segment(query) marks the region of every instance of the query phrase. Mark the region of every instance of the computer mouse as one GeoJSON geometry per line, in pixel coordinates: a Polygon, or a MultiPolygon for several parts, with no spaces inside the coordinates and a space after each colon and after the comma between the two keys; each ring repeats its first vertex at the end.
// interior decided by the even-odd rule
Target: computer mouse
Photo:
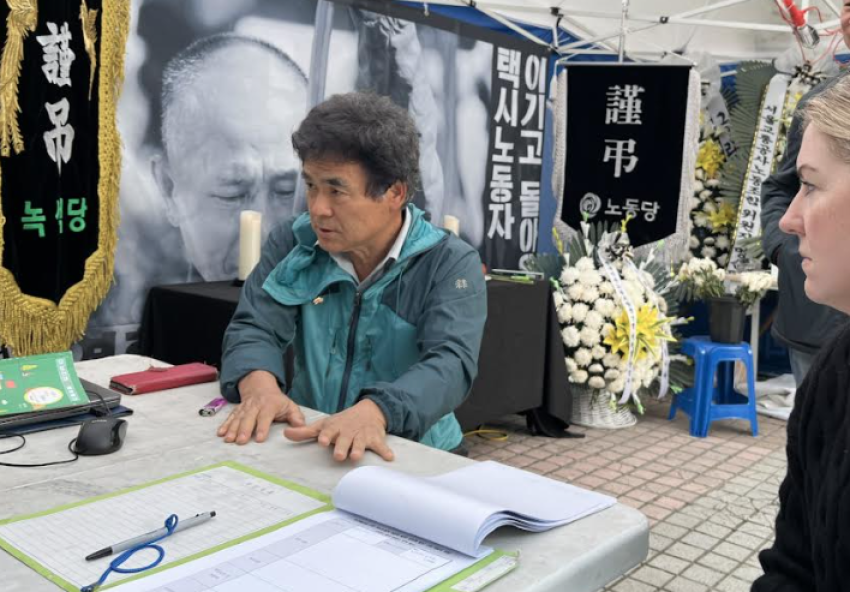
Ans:
{"type": "Polygon", "coordinates": [[[127,429],[127,422],[122,419],[109,416],[86,421],[81,426],[73,450],[80,455],[100,455],[109,454],[117,451],[122,447],[127,429]]]}

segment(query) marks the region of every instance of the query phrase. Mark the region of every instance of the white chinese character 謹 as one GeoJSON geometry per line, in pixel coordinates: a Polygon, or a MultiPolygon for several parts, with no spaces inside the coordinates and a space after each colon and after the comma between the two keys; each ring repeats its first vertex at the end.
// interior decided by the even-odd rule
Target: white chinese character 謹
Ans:
{"type": "Polygon", "coordinates": [[[605,139],[605,144],[612,144],[605,147],[605,152],[603,162],[609,162],[613,158],[615,165],[615,178],[619,178],[623,172],[629,173],[633,171],[639,159],[634,155],[635,143],[634,139],[624,140],[609,140],[605,139]],[[623,163],[624,159],[627,161],[624,167],[623,163]]]}
{"type": "Polygon", "coordinates": [[[622,86],[616,85],[609,88],[607,92],[606,120],[606,124],[616,124],[641,125],[642,101],[638,97],[639,94],[645,92],[644,88],[637,85],[627,85],[622,86]]]}
{"type": "Polygon", "coordinates": [[[63,99],[54,104],[46,103],[45,108],[51,123],[56,127],[43,135],[49,157],[56,163],[61,176],[62,162],[67,163],[72,155],[72,146],[74,138],[74,130],[72,126],[67,124],[70,107],[67,99],[63,99]]]}
{"type": "Polygon", "coordinates": [[[67,22],[63,23],[60,31],[56,24],[48,21],[47,25],[51,34],[35,37],[43,48],[43,55],[44,63],[42,69],[48,81],[59,86],[71,86],[70,69],[75,56],[74,52],[70,49],[69,44],[72,37],[67,22]]]}

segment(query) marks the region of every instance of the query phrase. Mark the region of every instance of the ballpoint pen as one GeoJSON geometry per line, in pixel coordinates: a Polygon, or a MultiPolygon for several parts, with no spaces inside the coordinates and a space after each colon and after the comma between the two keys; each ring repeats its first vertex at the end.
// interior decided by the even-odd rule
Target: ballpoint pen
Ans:
{"type": "Polygon", "coordinates": [[[85,558],[88,562],[124,551],[131,548],[147,544],[163,537],[209,521],[217,514],[214,510],[193,516],[184,520],[178,521],[177,525],[169,532],[168,528],[164,527],[121,542],[97,551],[89,555],[85,558]]]}

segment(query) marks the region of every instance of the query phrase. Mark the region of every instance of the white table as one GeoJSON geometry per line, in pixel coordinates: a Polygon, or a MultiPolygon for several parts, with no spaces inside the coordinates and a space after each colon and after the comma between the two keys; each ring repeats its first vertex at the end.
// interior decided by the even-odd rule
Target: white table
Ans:
{"type": "MultiPolygon", "coordinates": [[[[296,444],[284,439],[281,426],[273,430],[267,443],[241,446],[223,444],[214,431],[229,409],[212,418],[200,417],[197,410],[218,393],[218,384],[211,383],[126,398],[122,402],[134,409],[123,448],[117,453],[99,457],[81,457],[76,463],[44,468],[0,468],[0,519],[42,511],[230,459],[257,469],[329,493],[345,473],[358,465],[334,462],[329,452],[314,443],[296,444]]],[[[597,590],[645,559],[648,552],[648,522],[639,511],[619,504],[572,524],[545,533],[531,534],[507,527],[486,538],[486,544],[509,551],[521,550],[520,567],[487,588],[487,592],[589,592],[597,590]]],[[[427,476],[455,470],[473,461],[392,436],[389,442],[397,457],[390,467],[413,474],[427,476]]],[[[27,436],[26,448],[2,458],[9,462],[34,463],[67,458],[67,444],[76,434],[76,429],[66,428],[27,436]]],[[[60,589],[4,552],[0,552],[0,570],[3,592],[46,592],[60,589]]],[[[111,375],[147,369],[150,358],[125,355],[77,363],[79,376],[106,386],[111,375]]],[[[371,453],[359,464],[387,464],[371,453]]],[[[319,416],[318,412],[306,410],[308,422],[319,416]]],[[[10,442],[0,441],[0,449],[8,449],[10,442]]]]}

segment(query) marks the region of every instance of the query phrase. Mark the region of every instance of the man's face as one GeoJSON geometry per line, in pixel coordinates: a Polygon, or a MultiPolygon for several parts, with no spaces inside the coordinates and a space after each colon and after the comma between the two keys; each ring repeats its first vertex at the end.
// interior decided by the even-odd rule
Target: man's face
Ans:
{"type": "Polygon", "coordinates": [[[365,169],[357,162],[305,161],[302,172],[307,190],[307,201],[312,226],[317,235],[320,247],[331,253],[349,253],[370,255],[383,249],[397,232],[401,209],[404,205],[405,193],[400,183],[395,183],[376,199],[366,194],[367,176],[365,169]]]}
{"type": "Polygon", "coordinates": [[[262,48],[236,46],[211,55],[189,90],[175,100],[174,122],[169,129],[167,162],[159,163],[162,170],[155,174],[168,204],[169,220],[180,229],[187,256],[205,281],[235,278],[238,270],[239,212],[248,209],[263,212],[263,231],[292,216],[298,163],[291,144],[291,134],[306,112],[307,94],[305,83],[276,57],[262,48]]]}

